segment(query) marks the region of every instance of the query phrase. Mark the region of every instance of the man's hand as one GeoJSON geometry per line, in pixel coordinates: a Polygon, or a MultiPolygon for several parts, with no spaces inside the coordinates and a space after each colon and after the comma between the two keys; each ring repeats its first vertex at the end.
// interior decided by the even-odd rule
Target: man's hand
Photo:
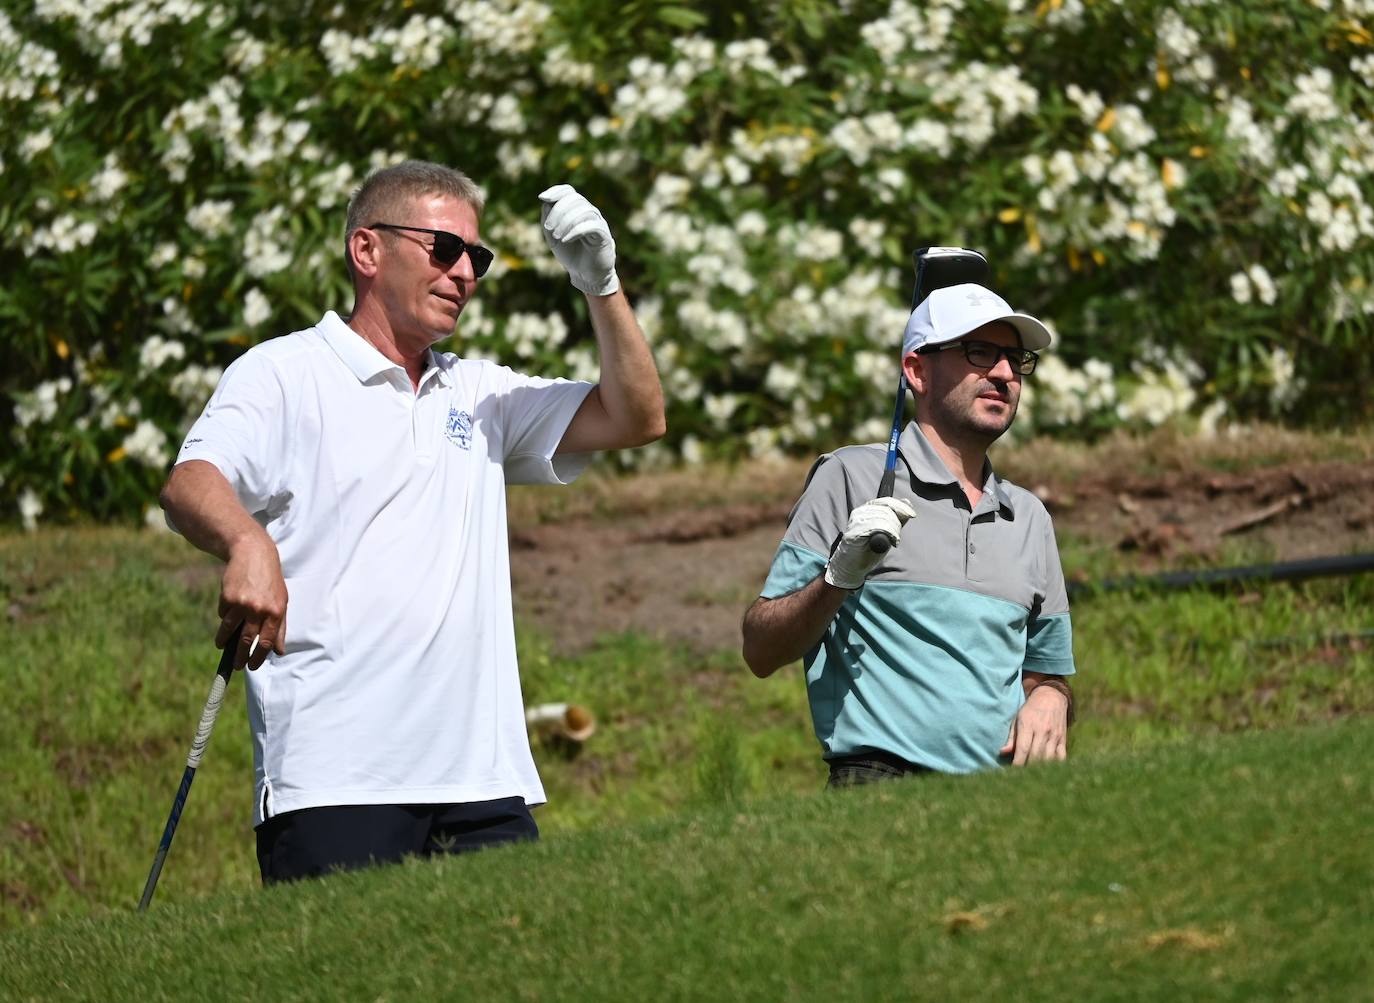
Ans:
{"type": "Polygon", "coordinates": [[[541,220],[545,239],[556,258],[568,272],[573,286],[589,296],[611,296],[621,287],[615,269],[615,244],[608,225],[600,211],[570,185],[558,184],[542,192],[539,197],[542,201],[541,220]]]}
{"type": "Polygon", "coordinates": [[[849,590],[858,589],[883,556],[870,550],[869,541],[876,533],[882,533],[891,538],[894,548],[899,540],[902,526],[916,514],[908,501],[891,497],[873,500],[857,507],[851,513],[847,527],[831,556],[825,570],[825,581],[835,587],[849,590]]]}
{"type": "Polygon", "coordinates": [[[254,670],[261,666],[271,650],[284,655],[285,621],[288,595],[276,546],[266,535],[246,538],[232,549],[224,572],[218,609],[221,620],[215,639],[216,647],[224,647],[239,624],[243,626],[233,667],[254,670]]]}
{"type": "Polygon", "coordinates": [[[1012,723],[1006,743],[1000,751],[1001,755],[1013,754],[1012,765],[1022,766],[1032,762],[1062,760],[1066,758],[1069,700],[1065,693],[1048,685],[1038,685],[1031,691],[1012,723]]]}

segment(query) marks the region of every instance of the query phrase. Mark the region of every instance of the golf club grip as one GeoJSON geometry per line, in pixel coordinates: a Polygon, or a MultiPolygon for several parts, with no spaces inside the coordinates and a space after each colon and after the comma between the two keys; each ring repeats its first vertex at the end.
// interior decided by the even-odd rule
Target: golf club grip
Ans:
{"type": "MultiPolygon", "coordinates": [[[[889,535],[882,533],[876,533],[868,539],[868,549],[875,554],[882,554],[891,548],[894,542],[889,535]]],[[[877,498],[892,497],[895,484],[895,469],[886,469],[883,474],[876,494],[877,498]]]]}
{"type": "Polygon", "coordinates": [[[192,769],[197,768],[202,758],[220,709],[233,669],[233,662],[240,638],[240,630],[235,632],[223,649],[217,669],[187,760],[187,766],[192,769]]]}

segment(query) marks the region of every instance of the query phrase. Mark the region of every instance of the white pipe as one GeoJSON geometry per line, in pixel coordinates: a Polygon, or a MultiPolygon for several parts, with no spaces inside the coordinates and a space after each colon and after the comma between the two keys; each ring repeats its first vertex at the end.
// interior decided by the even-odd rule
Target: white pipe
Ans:
{"type": "Polygon", "coordinates": [[[579,705],[563,703],[549,703],[526,708],[526,722],[531,731],[541,734],[554,734],[578,743],[583,742],[595,732],[596,722],[590,711],[579,705]]]}

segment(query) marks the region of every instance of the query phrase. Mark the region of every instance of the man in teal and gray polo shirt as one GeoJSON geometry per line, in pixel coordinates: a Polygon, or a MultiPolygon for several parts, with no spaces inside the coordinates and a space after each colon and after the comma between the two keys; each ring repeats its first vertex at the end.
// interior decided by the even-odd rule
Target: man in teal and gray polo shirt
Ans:
{"type": "Polygon", "coordinates": [[[903,367],[916,399],[916,418],[900,437],[897,482],[893,497],[871,500],[884,470],[885,445],[853,445],[823,456],[813,466],[760,595],[743,617],[744,658],[760,678],[804,658],[811,711],[833,787],[926,771],[965,773],[1007,762],[1017,765],[1064,758],[1073,697],[1065,678],[1074,672],[1068,604],[1051,518],[1036,496],[994,475],[986,450],[1014,421],[1022,384],[1051,338],[1045,326],[982,286],[967,284],[936,290],[912,313],[904,335],[903,367]],[[881,555],[868,546],[878,532],[896,542],[881,555]]]}

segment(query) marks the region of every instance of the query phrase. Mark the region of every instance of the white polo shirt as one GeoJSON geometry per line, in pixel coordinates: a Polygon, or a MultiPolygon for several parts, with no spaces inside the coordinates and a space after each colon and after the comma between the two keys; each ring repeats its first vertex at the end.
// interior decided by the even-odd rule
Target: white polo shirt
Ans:
{"type": "Polygon", "coordinates": [[[288,590],[285,654],[246,674],[257,783],[253,825],[282,812],[325,805],[462,803],[517,796],[534,805],[546,800],[528,745],[516,660],[507,541],[505,483],[565,483],[578,475],[589,457],[552,455],[592,383],[530,378],[492,363],[433,353],[417,392],[402,366],[391,363],[331,311],[315,327],[253,347],[229,367],[182,447],[177,461],[204,460],[216,465],[277,545],[288,590]]]}

